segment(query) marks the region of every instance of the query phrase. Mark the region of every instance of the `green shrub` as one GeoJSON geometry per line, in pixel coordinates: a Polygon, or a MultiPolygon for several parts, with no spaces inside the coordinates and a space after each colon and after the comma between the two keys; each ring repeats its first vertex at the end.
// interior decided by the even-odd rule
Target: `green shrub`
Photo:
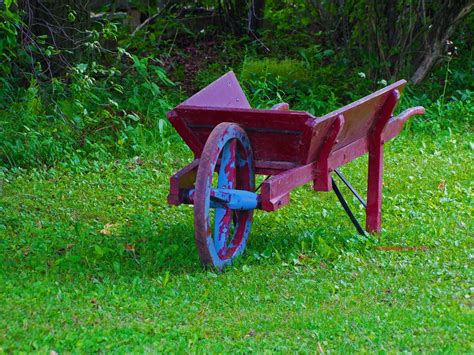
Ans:
{"type": "Polygon", "coordinates": [[[73,160],[89,157],[103,157],[115,153],[126,155],[135,155],[161,144],[171,133],[164,114],[172,107],[165,91],[173,85],[157,61],[150,58],[139,58],[124,52],[119,57],[125,56],[132,61],[132,68],[124,75],[119,65],[107,67],[96,62],[76,64],[62,80],[55,79],[49,84],[42,88],[33,80],[27,89],[19,88],[8,104],[0,112],[0,160],[10,166],[35,166],[43,164],[51,165],[66,158],[73,160]]]}
{"type": "Polygon", "coordinates": [[[294,59],[277,60],[269,58],[266,58],[262,60],[244,60],[241,76],[242,80],[253,80],[279,78],[288,83],[294,83],[296,84],[305,83],[311,80],[311,75],[305,63],[294,59]]]}
{"type": "Polygon", "coordinates": [[[87,41],[80,44],[77,51],[82,53],[65,65],[60,74],[47,76],[47,65],[55,60],[61,51],[46,44],[46,36],[37,36],[31,40],[34,44],[24,44],[19,36],[19,28],[23,26],[21,8],[15,1],[6,1],[3,7],[0,3],[0,105],[0,163],[8,167],[34,167],[43,165],[50,166],[61,161],[77,162],[86,158],[98,159],[115,155],[138,155],[157,148],[165,147],[171,131],[164,114],[171,108],[169,93],[174,85],[169,79],[160,61],[154,57],[133,54],[119,47],[113,48],[118,42],[120,26],[107,19],[95,22],[88,33],[87,41]]]}
{"type": "Polygon", "coordinates": [[[409,121],[408,126],[409,129],[420,131],[425,131],[436,134],[453,131],[464,132],[472,130],[474,122],[474,92],[467,89],[456,91],[453,95],[448,98],[441,97],[435,101],[431,101],[428,96],[417,97],[409,94],[404,97],[403,107],[407,107],[419,105],[423,105],[426,110],[426,114],[422,116],[417,116],[413,121],[409,121]]]}
{"type": "Polygon", "coordinates": [[[244,61],[240,77],[246,89],[253,106],[264,108],[282,101],[288,102],[292,109],[304,110],[319,116],[327,113],[343,105],[351,102],[369,94],[375,89],[386,85],[385,81],[374,82],[366,78],[364,72],[348,71],[344,65],[333,58],[334,52],[330,50],[324,50],[318,45],[299,50],[301,60],[291,59],[280,60],[274,59],[248,59],[244,61]]]}
{"type": "Polygon", "coordinates": [[[292,106],[298,103],[300,97],[310,91],[314,79],[312,74],[309,70],[309,66],[305,62],[292,59],[279,60],[266,58],[262,60],[244,60],[240,77],[249,95],[249,98],[253,106],[264,108],[283,101],[288,102],[292,106]]]}

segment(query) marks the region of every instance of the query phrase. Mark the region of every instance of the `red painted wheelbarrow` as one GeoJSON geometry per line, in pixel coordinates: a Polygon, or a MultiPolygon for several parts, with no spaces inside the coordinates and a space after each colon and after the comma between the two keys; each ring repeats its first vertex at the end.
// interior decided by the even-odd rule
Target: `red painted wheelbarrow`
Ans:
{"type": "Polygon", "coordinates": [[[411,108],[396,116],[391,116],[406,82],[402,80],[340,109],[321,117],[315,117],[306,112],[289,110],[287,104],[279,104],[270,110],[252,109],[249,104],[234,74],[229,72],[169,112],[168,119],[195,155],[194,161],[171,177],[168,201],[170,205],[194,204],[195,239],[202,264],[221,269],[244,251],[250,231],[254,209],[274,211],[289,203],[290,190],[312,181],[315,191],[334,191],[359,233],[365,233],[347,204],[331,175],[336,173],[366,209],[366,230],[370,233],[380,233],[381,223],[383,149],[384,143],[398,135],[404,124],[411,116],[424,113],[424,107],[411,108]],[[367,204],[337,169],[337,168],[369,152],[367,204]],[[255,174],[268,175],[260,186],[261,191],[255,188],[255,174]]]}

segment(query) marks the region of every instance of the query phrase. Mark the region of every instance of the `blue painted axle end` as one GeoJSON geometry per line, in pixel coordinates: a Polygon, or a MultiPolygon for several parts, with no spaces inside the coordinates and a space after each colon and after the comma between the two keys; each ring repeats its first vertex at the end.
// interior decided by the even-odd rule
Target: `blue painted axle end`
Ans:
{"type": "MultiPolygon", "coordinates": [[[[256,193],[244,190],[231,189],[219,188],[212,188],[210,194],[210,208],[228,208],[234,210],[252,210],[257,208],[259,204],[260,200],[260,196],[256,193]]],[[[191,189],[188,193],[188,199],[192,204],[194,201],[194,196],[195,190],[191,189]]]]}

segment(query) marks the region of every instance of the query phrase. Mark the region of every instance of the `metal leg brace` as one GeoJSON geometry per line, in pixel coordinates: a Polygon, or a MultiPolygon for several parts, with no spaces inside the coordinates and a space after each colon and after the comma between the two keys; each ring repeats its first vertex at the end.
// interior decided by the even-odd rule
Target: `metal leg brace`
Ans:
{"type": "MultiPolygon", "coordinates": [[[[335,193],[346,213],[355,227],[358,233],[362,235],[366,235],[364,230],[359,223],[356,218],[343,196],[335,182],[334,178],[330,178],[332,179],[332,186],[335,193]]],[[[344,183],[366,209],[366,203],[362,198],[339,171],[335,170],[336,173],[341,179],[344,183]]]]}

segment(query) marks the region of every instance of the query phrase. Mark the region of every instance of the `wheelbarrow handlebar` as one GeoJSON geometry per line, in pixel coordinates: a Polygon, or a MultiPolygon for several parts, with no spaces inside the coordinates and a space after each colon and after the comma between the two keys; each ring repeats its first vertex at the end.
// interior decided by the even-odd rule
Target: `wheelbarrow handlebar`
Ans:
{"type": "Polygon", "coordinates": [[[396,116],[394,116],[390,119],[385,128],[383,134],[383,140],[384,142],[394,138],[400,133],[406,121],[411,117],[415,115],[421,115],[425,114],[425,108],[421,106],[417,106],[408,109],[396,116]]]}

